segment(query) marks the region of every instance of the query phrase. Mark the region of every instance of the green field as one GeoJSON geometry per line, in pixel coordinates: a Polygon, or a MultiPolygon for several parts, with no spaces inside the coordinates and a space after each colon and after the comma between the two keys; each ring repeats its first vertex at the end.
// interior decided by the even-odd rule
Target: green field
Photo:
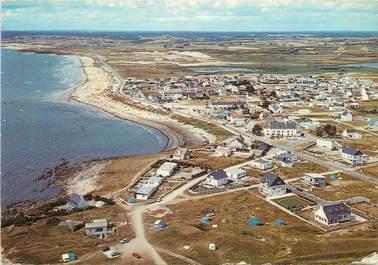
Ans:
{"type": "Polygon", "coordinates": [[[273,200],[273,201],[286,208],[287,209],[299,208],[303,208],[311,204],[312,203],[304,199],[300,198],[296,196],[289,196],[291,197],[286,197],[273,200]]]}

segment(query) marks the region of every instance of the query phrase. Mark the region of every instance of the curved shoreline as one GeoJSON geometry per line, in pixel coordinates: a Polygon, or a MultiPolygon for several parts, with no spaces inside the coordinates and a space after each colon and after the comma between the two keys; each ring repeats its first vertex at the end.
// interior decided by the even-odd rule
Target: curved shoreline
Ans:
{"type": "Polygon", "coordinates": [[[66,99],[68,101],[73,101],[102,111],[116,118],[121,120],[126,121],[140,125],[143,127],[148,127],[152,129],[156,130],[161,133],[166,140],[165,146],[159,151],[159,153],[164,151],[169,150],[170,142],[172,142],[172,139],[166,135],[164,131],[147,124],[145,124],[139,121],[132,121],[128,119],[125,119],[116,114],[104,109],[86,102],[81,101],[74,97],[73,95],[76,89],[84,85],[88,82],[88,76],[84,64],[82,60],[79,56],[73,55],[68,55],[70,56],[78,59],[80,62],[81,67],[83,71],[84,77],[85,75],[85,80],[79,84],[69,89],[68,96],[66,99]]]}
{"type": "Polygon", "coordinates": [[[171,150],[184,145],[191,141],[189,137],[183,133],[179,132],[178,128],[171,128],[175,126],[156,114],[147,114],[127,106],[116,101],[107,96],[108,87],[114,83],[109,74],[99,67],[93,65],[93,59],[87,56],[69,55],[79,59],[85,76],[85,81],[72,89],[71,93],[68,99],[88,106],[94,107],[119,119],[127,121],[151,128],[160,132],[167,140],[165,147],[160,152],[171,150]],[[154,117],[145,117],[149,115],[154,117]]]}

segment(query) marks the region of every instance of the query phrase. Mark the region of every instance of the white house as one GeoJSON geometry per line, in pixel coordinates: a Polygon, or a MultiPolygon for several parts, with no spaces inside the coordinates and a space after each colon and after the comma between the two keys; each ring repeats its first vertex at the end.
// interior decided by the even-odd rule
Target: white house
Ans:
{"type": "Polygon", "coordinates": [[[371,131],[375,131],[378,130],[378,120],[374,119],[370,119],[368,122],[367,129],[371,131]]]}
{"type": "Polygon", "coordinates": [[[306,173],[304,177],[305,182],[310,185],[320,187],[324,187],[326,184],[325,179],[326,179],[323,175],[316,173],[306,173]]]}
{"type": "Polygon", "coordinates": [[[273,138],[274,137],[281,137],[285,138],[292,137],[298,137],[302,135],[301,131],[297,128],[297,124],[293,121],[270,121],[264,126],[263,131],[264,136],[267,137],[273,138]]]}
{"type": "Polygon", "coordinates": [[[276,156],[275,159],[279,162],[282,167],[293,167],[294,163],[298,158],[296,154],[292,152],[288,151],[289,152],[283,152],[276,156]]]}
{"type": "Polygon", "coordinates": [[[238,168],[234,168],[226,170],[226,175],[227,175],[229,179],[234,180],[235,180],[245,177],[247,173],[244,169],[238,168]]]}
{"type": "Polygon", "coordinates": [[[334,225],[342,222],[349,221],[351,218],[351,213],[349,208],[343,203],[335,203],[337,204],[322,205],[321,204],[315,212],[315,220],[323,224],[328,225],[334,225]]]}
{"type": "Polygon", "coordinates": [[[246,143],[245,142],[245,138],[243,136],[239,135],[239,136],[230,137],[224,141],[227,146],[233,150],[242,149],[244,148],[246,143]]]}
{"type": "Polygon", "coordinates": [[[362,135],[357,132],[354,128],[347,128],[349,129],[345,129],[342,134],[343,137],[349,139],[355,140],[356,139],[361,139],[362,137],[362,135]]]}
{"type": "Polygon", "coordinates": [[[85,209],[89,207],[89,205],[85,199],[84,198],[84,197],[75,193],[73,193],[68,200],[66,205],[68,208],[75,209],[85,209]]]}
{"type": "Polygon", "coordinates": [[[354,165],[360,165],[366,162],[367,162],[367,156],[362,153],[359,149],[357,149],[350,147],[343,147],[341,150],[342,159],[346,162],[351,164],[354,165]]]}
{"type": "Polygon", "coordinates": [[[345,112],[342,112],[340,116],[340,120],[343,121],[348,122],[353,120],[352,115],[352,113],[347,111],[343,111],[345,112]]]}
{"type": "Polygon", "coordinates": [[[228,147],[218,146],[215,151],[218,156],[229,157],[232,153],[231,149],[228,147]]]}
{"type": "Polygon", "coordinates": [[[108,235],[115,234],[116,232],[115,225],[108,223],[109,222],[105,219],[96,219],[98,220],[94,220],[90,223],[85,223],[85,227],[86,235],[92,237],[107,237],[108,235]]]}
{"type": "Polygon", "coordinates": [[[137,189],[136,189],[134,193],[134,197],[139,200],[148,200],[152,195],[159,187],[163,182],[163,178],[161,177],[157,177],[153,176],[148,179],[146,184],[144,184],[137,189]]]}
{"type": "Polygon", "coordinates": [[[283,108],[278,104],[270,104],[268,108],[273,114],[280,114],[284,112],[283,108]]]}
{"type": "Polygon", "coordinates": [[[252,167],[258,169],[263,170],[267,170],[272,168],[273,166],[272,161],[263,159],[256,159],[258,160],[254,160],[249,163],[252,167]]]}
{"type": "Polygon", "coordinates": [[[335,145],[334,141],[327,139],[317,139],[317,146],[323,149],[328,151],[332,151],[334,149],[335,145]]]}
{"type": "Polygon", "coordinates": [[[262,181],[262,186],[260,187],[260,191],[266,195],[269,196],[275,196],[279,195],[286,194],[287,186],[283,180],[279,177],[275,175],[270,173],[266,173],[263,178],[262,181]]]}
{"type": "Polygon", "coordinates": [[[174,156],[173,154],[173,159],[180,160],[185,160],[190,158],[190,153],[188,149],[186,148],[177,148],[175,151],[174,156]]]}
{"type": "Polygon", "coordinates": [[[223,186],[227,184],[227,175],[223,169],[220,169],[213,172],[208,175],[205,181],[205,183],[211,186],[218,187],[219,187],[223,186]]]}
{"type": "Polygon", "coordinates": [[[158,176],[167,177],[171,176],[176,168],[177,167],[177,163],[169,162],[165,162],[157,169],[156,173],[158,176]]]}

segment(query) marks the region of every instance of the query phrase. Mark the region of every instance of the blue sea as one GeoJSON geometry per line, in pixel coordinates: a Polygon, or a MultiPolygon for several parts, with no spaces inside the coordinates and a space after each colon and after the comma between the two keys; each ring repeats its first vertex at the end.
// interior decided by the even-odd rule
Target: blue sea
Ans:
{"type": "Polygon", "coordinates": [[[71,89],[84,81],[85,77],[79,60],[72,57],[41,54],[21,53],[7,49],[1,49],[1,105],[1,206],[23,200],[35,200],[54,196],[60,191],[56,188],[43,189],[47,183],[35,180],[46,168],[50,168],[62,162],[63,158],[71,162],[79,162],[97,158],[139,155],[157,153],[165,147],[167,140],[165,136],[155,129],[137,124],[117,119],[96,109],[74,102],[68,102],[65,95],[71,89]]]}

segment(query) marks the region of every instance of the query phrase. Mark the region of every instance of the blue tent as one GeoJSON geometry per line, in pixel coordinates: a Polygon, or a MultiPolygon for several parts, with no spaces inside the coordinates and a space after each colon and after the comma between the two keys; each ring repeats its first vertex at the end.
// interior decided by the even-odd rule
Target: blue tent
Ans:
{"type": "Polygon", "coordinates": [[[336,180],[337,178],[337,176],[335,175],[331,175],[330,178],[332,180],[336,180]]]}
{"type": "Polygon", "coordinates": [[[208,224],[209,223],[211,219],[207,216],[205,216],[201,217],[202,224],[203,223],[208,224]]]}
{"type": "Polygon", "coordinates": [[[279,219],[275,221],[275,224],[278,225],[284,225],[285,224],[284,220],[280,219],[279,219]]]}
{"type": "Polygon", "coordinates": [[[251,227],[256,227],[256,226],[264,224],[262,222],[262,221],[256,218],[251,218],[253,219],[249,220],[249,225],[253,226],[251,227]]]}
{"type": "Polygon", "coordinates": [[[127,200],[128,203],[135,203],[136,199],[135,201],[135,198],[129,197],[127,200]]]}
{"type": "Polygon", "coordinates": [[[158,229],[162,229],[166,227],[168,225],[164,222],[166,221],[160,220],[156,221],[154,224],[154,228],[158,229]]]}

